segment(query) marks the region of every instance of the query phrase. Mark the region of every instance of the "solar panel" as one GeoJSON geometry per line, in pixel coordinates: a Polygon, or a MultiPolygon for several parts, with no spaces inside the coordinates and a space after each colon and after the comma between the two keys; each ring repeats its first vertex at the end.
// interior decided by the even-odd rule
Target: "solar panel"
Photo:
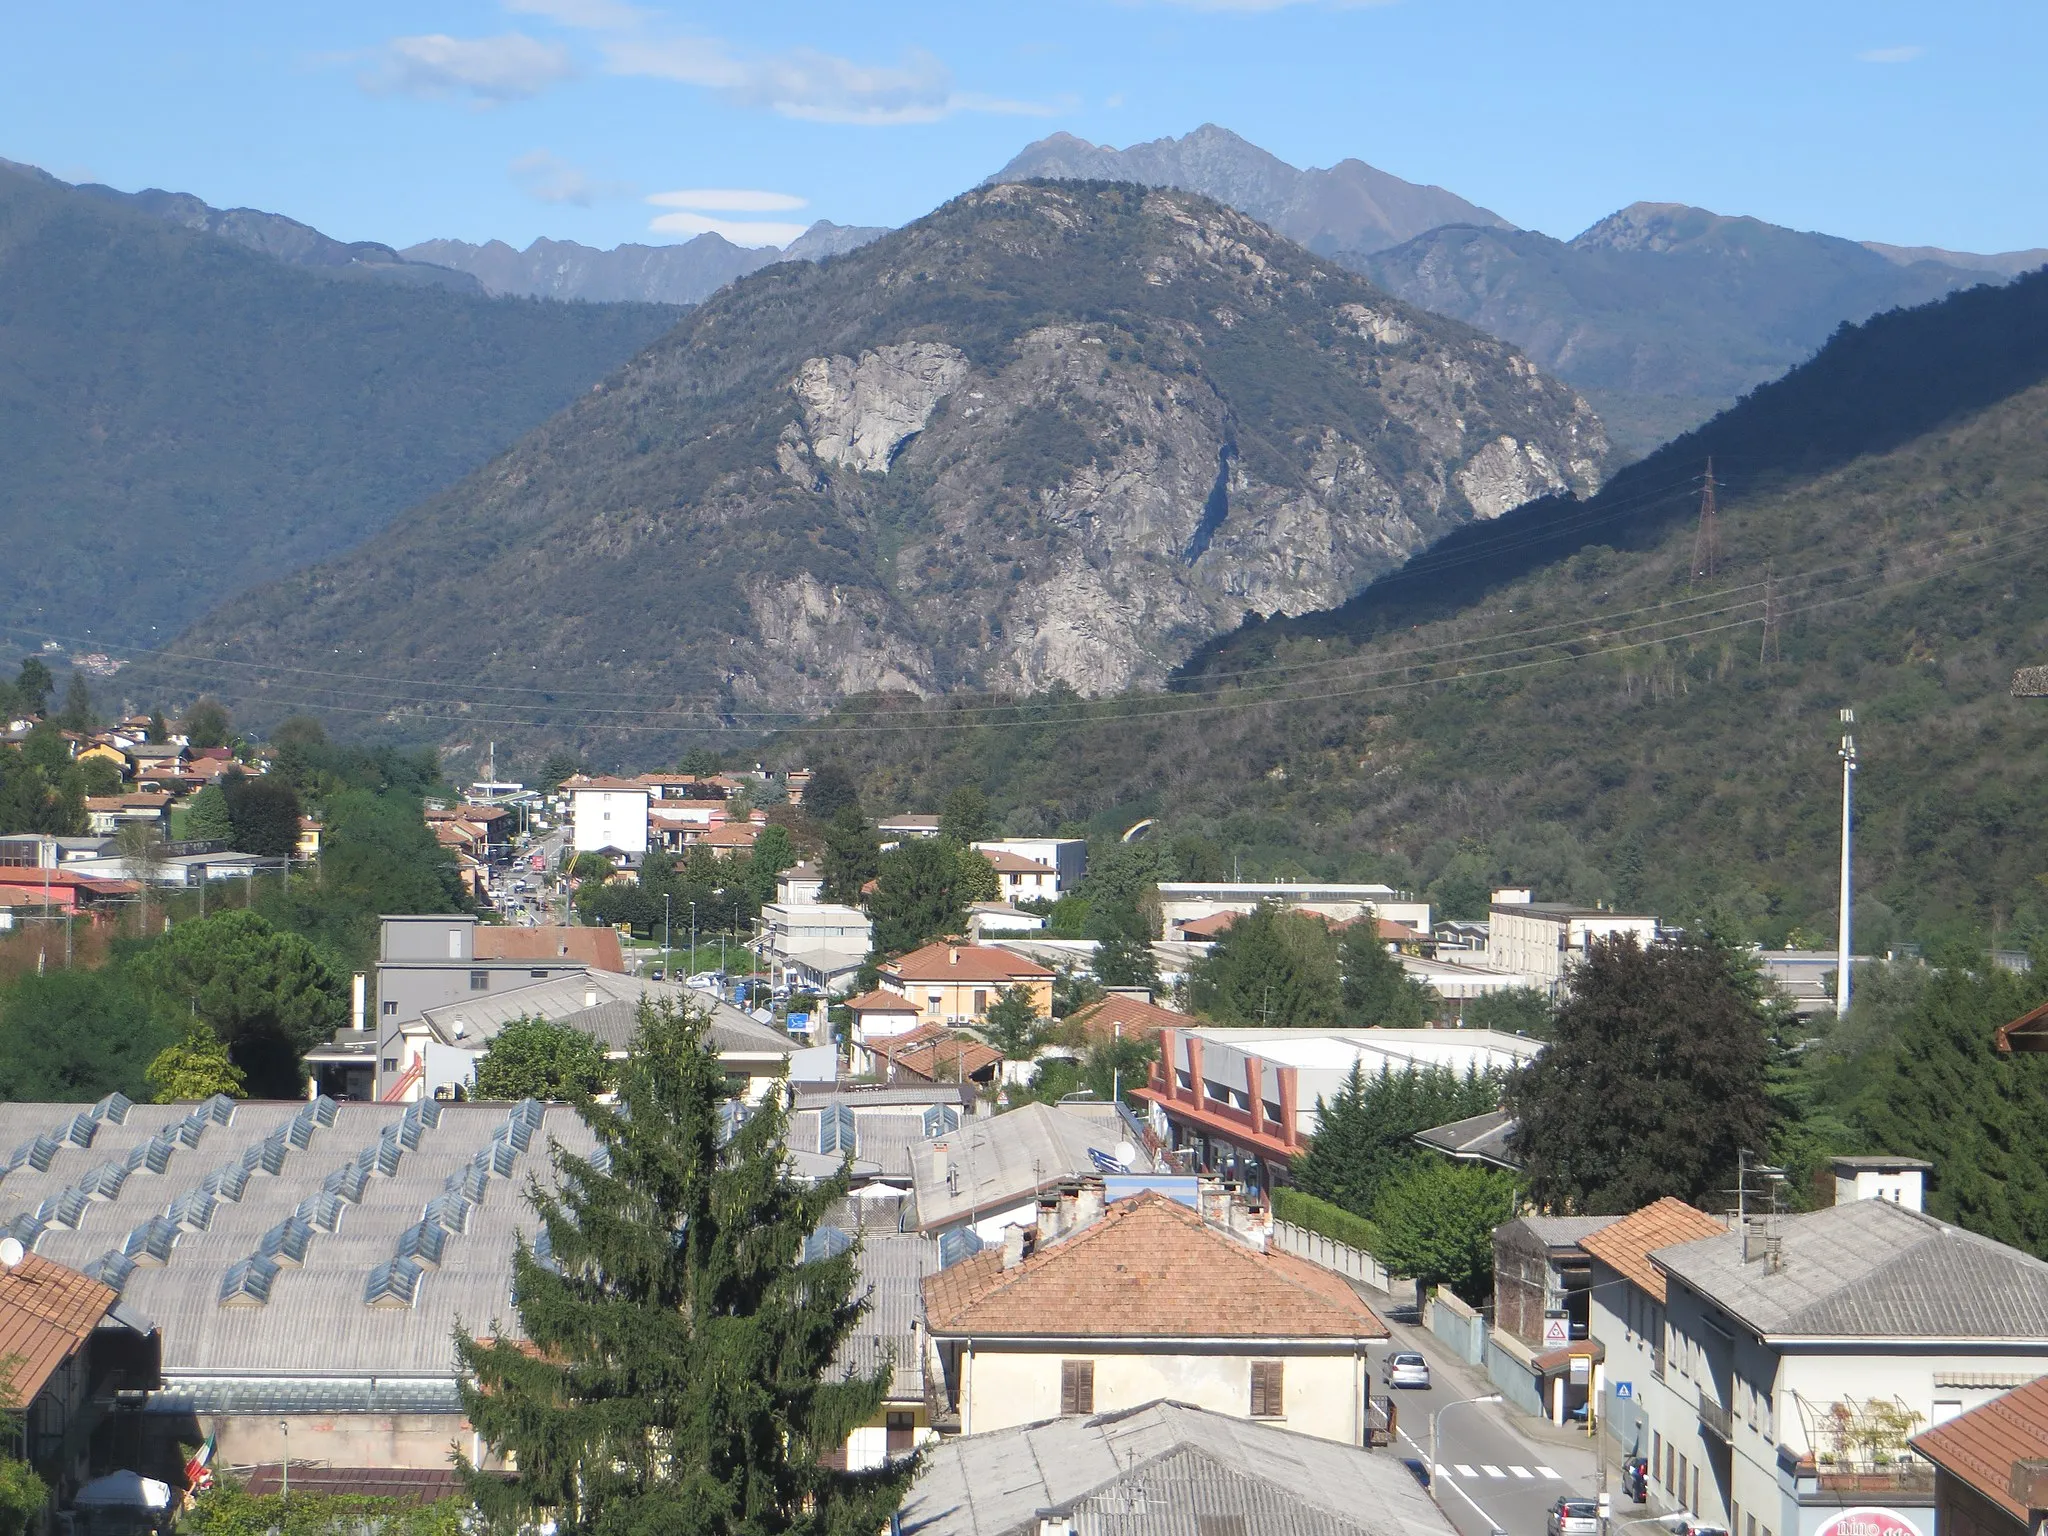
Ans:
{"type": "Polygon", "coordinates": [[[267,1303],[280,1268],[277,1264],[259,1254],[250,1256],[232,1264],[224,1275],[218,1298],[221,1306],[258,1306],[267,1303]]]}

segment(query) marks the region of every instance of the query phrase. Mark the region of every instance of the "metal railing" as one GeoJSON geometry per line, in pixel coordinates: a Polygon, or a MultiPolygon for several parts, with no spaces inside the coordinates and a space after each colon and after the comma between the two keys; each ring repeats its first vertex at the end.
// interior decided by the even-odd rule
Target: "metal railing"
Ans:
{"type": "Polygon", "coordinates": [[[1702,1428],[1706,1433],[1728,1444],[1732,1444],[1734,1417],[1730,1409],[1716,1401],[1703,1392],[1698,1398],[1698,1418],[1702,1428]]]}

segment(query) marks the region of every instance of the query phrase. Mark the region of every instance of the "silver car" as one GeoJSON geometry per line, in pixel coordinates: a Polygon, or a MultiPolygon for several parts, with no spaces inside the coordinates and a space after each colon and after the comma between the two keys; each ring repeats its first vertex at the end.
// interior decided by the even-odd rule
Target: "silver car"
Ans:
{"type": "Polygon", "coordinates": [[[1391,1388],[1429,1388],[1432,1384],[1430,1367],[1424,1356],[1415,1352],[1396,1352],[1389,1355],[1383,1367],[1383,1380],[1391,1388]]]}
{"type": "Polygon", "coordinates": [[[1553,1504],[1547,1514],[1547,1536],[1597,1536],[1600,1527],[1598,1503],[1591,1499],[1562,1497],[1553,1504]]]}

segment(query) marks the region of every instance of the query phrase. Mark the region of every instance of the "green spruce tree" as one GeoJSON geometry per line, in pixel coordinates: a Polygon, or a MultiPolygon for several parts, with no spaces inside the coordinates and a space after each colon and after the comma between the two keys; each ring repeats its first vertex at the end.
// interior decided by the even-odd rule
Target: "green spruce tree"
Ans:
{"type": "Polygon", "coordinates": [[[874,1535],[886,1527],[916,1471],[913,1457],[862,1474],[833,1470],[820,1461],[881,1409],[891,1368],[863,1376],[830,1376],[833,1356],[862,1313],[855,1251],[805,1259],[805,1240],[847,1188],[843,1175],[808,1187],[784,1175],[786,1111],[775,1093],[728,1134],[724,1072],[707,1044],[708,1015],[667,1002],[644,1005],[615,1106],[581,1106],[604,1155],[593,1162],[556,1149],[557,1189],[535,1182],[529,1194],[553,1251],[545,1264],[522,1244],[514,1259],[514,1292],[525,1341],[458,1336],[466,1414],[484,1443],[517,1465],[510,1478],[464,1466],[469,1490],[488,1519],[506,1524],[552,1518],[563,1535],[657,1533],[666,1536],[874,1535]]]}

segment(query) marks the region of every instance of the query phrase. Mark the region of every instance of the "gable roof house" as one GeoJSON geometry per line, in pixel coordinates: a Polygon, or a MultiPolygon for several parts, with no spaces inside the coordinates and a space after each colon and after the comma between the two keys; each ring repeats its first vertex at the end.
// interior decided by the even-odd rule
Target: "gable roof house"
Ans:
{"type": "Polygon", "coordinates": [[[1154,1402],[1129,1411],[1064,1417],[943,1442],[931,1451],[901,1510],[900,1529],[926,1536],[1116,1536],[1143,1531],[1148,1536],[1452,1536],[1454,1528],[1400,1460],[1180,1403],[1154,1402]]]}
{"type": "Polygon", "coordinates": [[[1913,1426],[1943,1423],[2016,1386],[2048,1374],[2048,1264],[1888,1198],[1873,1197],[1802,1215],[1752,1219],[1747,1227],[1653,1250],[1648,1260],[1665,1279],[1662,1380],[1645,1405],[1653,1499],[1734,1529],[1752,1517],[1774,1536],[1831,1536],[1844,1503],[1883,1513],[1910,1530],[1930,1530],[1934,1493],[1932,1467],[1902,1452],[1913,1426]]]}
{"type": "Polygon", "coordinates": [[[2048,1502],[2048,1376],[1995,1398],[1912,1439],[1911,1448],[1934,1467],[1936,1527],[1946,1536],[2030,1536],[2048,1502]]]}
{"type": "Polygon", "coordinates": [[[1389,1338],[1386,1327],[1342,1277],[1290,1255],[1266,1251],[1155,1189],[1100,1207],[1100,1184],[1081,1187],[1069,1229],[1056,1236],[1012,1226],[1001,1242],[945,1268],[924,1282],[927,1323],[963,1433],[972,1435],[1065,1415],[1082,1417],[1134,1408],[1161,1398],[1353,1445],[1365,1443],[1368,1382],[1367,1346],[1389,1338]]]}
{"type": "Polygon", "coordinates": [[[954,1132],[929,1138],[910,1148],[910,1172],[915,1195],[915,1226],[939,1235],[970,1228],[984,1241],[1000,1241],[1006,1226],[1036,1221],[1039,1198],[1069,1182],[1101,1172],[1106,1161],[1141,1175],[1158,1171],[1120,1106],[1108,1103],[1028,1104],[998,1116],[964,1120],[954,1132]]]}
{"type": "Polygon", "coordinates": [[[979,1023],[1002,990],[1015,986],[1029,991],[1040,1017],[1051,1016],[1054,973],[1050,968],[1003,948],[950,939],[930,943],[880,967],[881,986],[919,1004],[920,1020],[937,1023],[979,1023]]]}

